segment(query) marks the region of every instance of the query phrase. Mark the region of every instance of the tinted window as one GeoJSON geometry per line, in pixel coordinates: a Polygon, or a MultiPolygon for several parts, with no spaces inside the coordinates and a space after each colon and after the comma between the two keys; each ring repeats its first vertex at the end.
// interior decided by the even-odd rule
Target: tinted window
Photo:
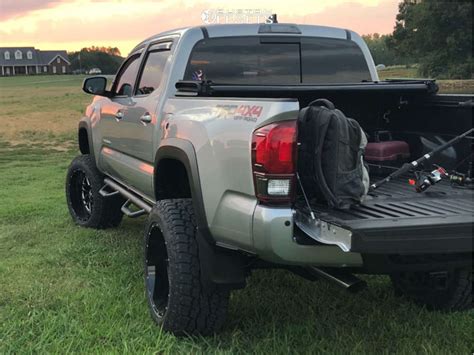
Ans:
{"type": "Polygon", "coordinates": [[[257,84],[300,84],[300,73],[299,44],[292,44],[260,43],[259,36],[248,37],[218,38],[203,40],[197,43],[192,52],[185,74],[185,80],[211,80],[216,83],[257,84]]]}
{"type": "Polygon", "coordinates": [[[346,40],[322,38],[303,38],[301,42],[302,50],[302,71],[304,84],[331,83],[355,83],[364,80],[370,81],[371,78],[365,58],[360,48],[355,42],[346,40]]]}
{"type": "Polygon", "coordinates": [[[163,72],[165,65],[170,53],[167,49],[163,51],[154,51],[148,53],[137,91],[137,94],[148,94],[154,91],[160,84],[163,72]]]}
{"type": "Polygon", "coordinates": [[[139,66],[139,55],[136,56],[131,57],[126,63],[118,75],[117,84],[115,90],[116,95],[132,96],[133,88],[137,74],[139,66]]]}
{"type": "Polygon", "coordinates": [[[371,79],[367,64],[364,55],[356,43],[347,40],[309,37],[301,37],[301,43],[261,43],[258,36],[250,37],[214,38],[199,41],[192,51],[185,74],[184,80],[211,80],[216,83],[249,84],[299,84],[338,83],[359,82],[371,79]]]}

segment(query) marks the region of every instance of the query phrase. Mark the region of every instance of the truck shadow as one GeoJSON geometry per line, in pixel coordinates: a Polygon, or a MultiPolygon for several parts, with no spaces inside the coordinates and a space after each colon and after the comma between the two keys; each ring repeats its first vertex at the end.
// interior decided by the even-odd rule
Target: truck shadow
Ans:
{"type": "MultiPolygon", "coordinates": [[[[404,339],[425,339],[430,342],[437,338],[434,334],[438,330],[440,339],[444,333],[451,329],[454,316],[436,312],[430,312],[406,299],[395,296],[389,278],[384,276],[361,276],[368,284],[368,288],[355,294],[350,293],[324,280],[308,281],[282,270],[259,270],[250,277],[246,289],[234,292],[232,296],[228,321],[223,333],[218,336],[221,346],[231,347],[236,338],[253,343],[252,347],[267,352],[309,352],[350,352],[358,350],[366,353],[370,349],[375,352],[413,351],[414,341],[403,344],[404,339]],[[433,333],[433,324],[437,325],[433,333]]],[[[459,341],[467,342],[468,338],[459,341]]]]}
{"type": "MultiPolygon", "coordinates": [[[[395,296],[388,277],[380,276],[361,276],[368,284],[368,288],[355,294],[346,291],[324,280],[308,281],[283,270],[255,270],[249,278],[245,289],[232,292],[227,320],[222,332],[210,337],[191,337],[177,340],[190,344],[203,352],[232,351],[239,347],[247,348],[249,352],[277,353],[366,352],[412,352],[436,345],[449,350],[449,344],[442,341],[448,331],[451,335],[450,343],[456,341],[466,345],[470,341],[465,330],[472,313],[447,314],[436,312],[430,312],[412,303],[406,299],[395,296]]],[[[133,259],[132,263],[135,271],[142,267],[142,238],[145,218],[134,220],[124,220],[121,227],[110,231],[115,235],[110,239],[99,243],[114,243],[116,248],[126,248],[132,252],[133,259]]],[[[134,302],[140,302],[145,308],[144,295],[140,294],[134,302]]],[[[132,283],[140,283],[143,281],[134,279],[132,283]]]]}

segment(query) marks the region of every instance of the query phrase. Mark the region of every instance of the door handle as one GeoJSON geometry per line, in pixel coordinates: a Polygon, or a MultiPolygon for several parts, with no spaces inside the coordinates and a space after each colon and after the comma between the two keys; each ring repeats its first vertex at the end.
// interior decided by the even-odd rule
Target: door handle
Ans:
{"type": "Polygon", "coordinates": [[[152,117],[151,116],[148,112],[146,113],[140,117],[140,121],[146,124],[146,123],[150,123],[152,121],[152,117]]]}
{"type": "Polygon", "coordinates": [[[115,117],[117,120],[121,120],[124,116],[124,113],[120,110],[116,112],[115,117]]]}

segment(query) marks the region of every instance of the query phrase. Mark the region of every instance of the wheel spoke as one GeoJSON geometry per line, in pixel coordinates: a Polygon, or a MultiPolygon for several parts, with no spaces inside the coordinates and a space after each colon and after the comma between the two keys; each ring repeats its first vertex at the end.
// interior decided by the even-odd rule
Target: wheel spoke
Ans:
{"type": "Polygon", "coordinates": [[[81,184],[81,197],[84,208],[89,215],[91,214],[92,208],[92,190],[91,185],[89,180],[85,174],[83,174],[81,184]]]}
{"type": "Polygon", "coordinates": [[[147,276],[146,274],[147,282],[147,286],[148,292],[151,297],[154,297],[155,290],[156,274],[156,268],[154,265],[150,265],[148,266],[147,267],[147,276]]]}

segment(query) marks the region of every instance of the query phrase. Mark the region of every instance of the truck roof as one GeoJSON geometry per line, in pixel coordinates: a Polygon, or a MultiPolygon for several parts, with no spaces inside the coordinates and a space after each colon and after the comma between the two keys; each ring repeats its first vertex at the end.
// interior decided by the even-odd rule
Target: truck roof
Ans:
{"type": "Polygon", "coordinates": [[[205,31],[209,37],[222,37],[245,36],[262,35],[293,36],[299,36],[322,37],[344,39],[351,39],[360,38],[358,34],[352,31],[346,29],[333,27],[314,25],[308,25],[285,23],[279,23],[275,24],[218,24],[198,26],[193,26],[174,29],[156,34],[146,39],[137,45],[132,51],[133,52],[141,48],[149,42],[164,36],[173,35],[182,35],[191,31],[205,31]]]}

